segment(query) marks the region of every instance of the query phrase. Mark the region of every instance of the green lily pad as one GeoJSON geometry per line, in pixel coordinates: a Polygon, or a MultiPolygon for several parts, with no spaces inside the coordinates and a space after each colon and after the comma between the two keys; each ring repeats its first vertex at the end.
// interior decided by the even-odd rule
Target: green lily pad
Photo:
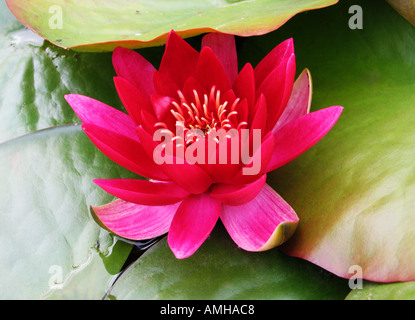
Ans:
{"type": "Polygon", "coordinates": [[[23,27],[8,10],[5,3],[0,2],[0,78],[2,82],[0,89],[0,141],[10,140],[0,144],[0,177],[1,181],[0,216],[2,220],[0,242],[2,299],[36,299],[40,298],[55,299],[65,298],[74,299],[100,299],[109,287],[109,283],[122,267],[132,247],[118,240],[95,225],[89,213],[89,201],[101,202],[111,198],[106,193],[98,191],[91,181],[100,171],[99,167],[90,168],[91,164],[108,166],[108,173],[119,177],[123,171],[104,157],[80,131],[80,126],[59,127],[29,134],[33,131],[55,125],[79,121],[64,99],[63,94],[75,91],[99,92],[105,101],[118,102],[111,80],[113,73],[110,55],[96,55],[74,54],[46,43],[37,35],[23,27]],[[77,68],[82,69],[83,75],[78,74],[77,68]],[[15,136],[26,135],[20,138],[15,136]]]}
{"type": "Polygon", "coordinates": [[[87,57],[65,51],[49,44],[45,44],[39,47],[29,43],[35,39],[32,32],[26,29],[20,29],[3,37],[0,43],[0,79],[2,83],[0,90],[0,142],[34,131],[62,124],[71,124],[79,120],[72,110],[65,102],[63,95],[72,92],[88,92],[93,96],[100,95],[104,99],[117,106],[116,94],[112,82],[113,70],[110,56],[94,56],[87,57]],[[17,45],[12,44],[14,38],[19,38],[21,42],[17,45]]]}
{"type": "Polygon", "coordinates": [[[348,300],[415,300],[415,282],[401,282],[382,284],[370,282],[364,282],[361,289],[352,290],[346,298],[348,300]]]}
{"type": "Polygon", "coordinates": [[[184,37],[196,35],[201,33],[215,31],[243,36],[260,35],[275,30],[296,14],[303,11],[334,5],[338,0],[226,0],[217,1],[209,0],[190,1],[184,0],[175,1],[163,0],[150,2],[139,0],[125,0],[121,3],[112,1],[67,1],[63,4],[55,1],[45,0],[28,1],[20,0],[8,1],[7,4],[15,16],[26,26],[58,46],[84,51],[105,51],[112,50],[119,45],[130,48],[134,48],[158,45],[164,43],[169,32],[172,28],[184,37]]]}
{"type": "MultiPolygon", "coordinates": [[[[116,108],[123,109],[122,105],[117,95],[112,77],[116,75],[112,63],[112,53],[78,53],[62,49],[52,45],[21,25],[11,13],[3,0],[0,4],[0,80],[2,84],[0,88],[0,142],[5,141],[30,132],[58,125],[77,123],[79,119],[64,99],[64,94],[79,93],[95,98],[116,108]]],[[[150,60],[159,60],[162,52],[150,48],[140,52],[150,60]]]]}
{"type": "Polygon", "coordinates": [[[382,282],[415,280],[415,193],[415,29],[385,2],[371,1],[344,1],[338,5],[294,18],[277,32],[254,39],[247,39],[241,49],[242,54],[260,56],[283,39],[293,36],[295,45],[299,71],[308,66],[313,78],[313,110],[335,105],[344,106],[344,112],[330,133],[314,147],[292,162],[269,175],[268,181],[295,209],[300,219],[299,227],[293,237],[282,249],[288,254],[306,259],[342,277],[348,278],[354,275],[349,269],[355,265],[361,266],[364,279],[382,282]],[[361,6],[363,14],[363,29],[350,28],[350,19],[355,19],[348,9],[353,5],[361,6]]]}
{"type": "Polygon", "coordinates": [[[89,205],[109,201],[113,198],[93,185],[92,179],[105,173],[107,177],[129,176],[124,169],[112,163],[95,148],[79,127],[72,125],[52,128],[40,131],[0,144],[0,205],[1,209],[0,214],[0,257],[1,263],[0,281],[2,288],[0,295],[1,299],[33,299],[57,297],[76,299],[101,299],[110,285],[109,281],[121,270],[132,246],[120,243],[110,234],[98,226],[89,213],[89,205]]]}
{"type": "Polygon", "coordinates": [[[20,24],[9,11],[5,3],[0,2],[0,80],[2,84],[0,88],[0,142],[37,130],[61,124],[69,124],[79,121],[77,117],[66,103],[63,96],[71,92],[82,92],[93,96],[98,94],[101,99],[116,106],[120,104],[118,99],[114,99],[116,93],[112,81],[112,77],[115,73],[111,63],[111,55],[97,54],[88,55],[75,53],[64,50],[44,42],[44,40],[20,24]]]}
{"type": "Polygon", "coordinates": [[[218,225],[212,235],[193,256],[184,260],[176,260],[165,239],[160,242],[147,251],[139,260],[125,271],[110,291],[108,297],[116,300],[139,299],[207,300],[246,299],[258,300],[271,299],[343,299],[350,290],[346,280],[338,278],[305,261],[287,256],[275,249],[261,254],[247,252],[237,248],[222,226],[218,225]]]}

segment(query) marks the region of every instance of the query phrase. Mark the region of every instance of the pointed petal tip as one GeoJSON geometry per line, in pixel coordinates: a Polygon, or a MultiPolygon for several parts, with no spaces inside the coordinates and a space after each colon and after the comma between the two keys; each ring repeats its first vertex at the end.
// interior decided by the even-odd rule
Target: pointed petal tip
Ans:
{"type": "Polygon", "coordinates": [[[88,97],[78,94],[71,93],[69,94],[65,94],[64,97],[67,102],[72,106],[71,104],[77,99],[88,98],[88,97]]]}
{"type": "Polygon", "coordinates": [[[176,250],[171,248],[171,250],[174,255],[176,259],[182,260],[188,258],[194,254],[196,252],[187,252],[176,250]]]}
{"type": "Polygon", "coordinates": [[[309,69],[308,68],[304,68],[303,71],[304,72],[306,72],[309,77],[311,77],[311,73],[309,69]]]}
{"type": "Polygon", "coordinates": [[[333,113],[333,120],[337,121],[337,120],[340,116],[342,113],[344,109],[344,107],[342,106],[332,106],[326,109],[331,109],[333,113]]]}
{"type": "Polygon", "coordinates": [[[66,100],[67,102],[68,100],[69,99],[70,99],[72,95],[75,95],[73,94],[65,94],[64,97],[66,100]]]}
{"type": "Polygon", "coordinates": [[[313,87],[313,81],[311,73],[309,69],[307,68],[305,68],[302,72],[299,77],[299,79],[301,79],[300,77],[304,77],[306,78],[306,82],[308,86],[308,92],[309,90],[308,99],[308,104],[307,113],[309,113],[311,108],[312,97],[313,87]]]}
{"type": "Polygon", "coordinates": [[[237,77],[238,73],[238,61],[236,49],[235,39],[234,35],[220,32],[214,32],[204,35],[201,43],[202,51],[204,47],[210,47],[220,61],[222,65],[225,70],[231,84],[234,82],[237,77]]]}
{"type": "Polygon", "coordinates": [[[281,42],[277,47],[283,47],[287,48],[287,52],[288,50],[292,53],[294,53],[294,38],[292,37],[289,38],[281,42]]]}
{"type": "Polygon", "coordinates": [[[80,107],[79,103],[98,104],[103,104],[103,103],[95,99],[85,95],[72,93],[70,93],[65,95],[64,96],[65,100],[73,107],[79,108],[80,107]]]}
{"type": "Polygon", "coordinates": [[[167,40],[166,41],[166,45],[168,45],[170,39],[174,38],[178,38],[182,39],[177,32],[173,29],[172,28],[168,34],[167,40]]]}
{"type": "Polygon", "coordinates": [[[113,51],[113,55],[119,53],[121,51],[125,50],[125,48],[120,46],[116,47],[113,51]]]}
{"type": "Polygon", "coordinates": [[[119,46],[115,48],[112,53],[112,58],[111,56],[113,66],[116,68],[117,64],[122,57],[123,56],[127,53],[129,49],[122,47],[119,46]]]}
{"type": "Polygon", "coordinates": [[[126,79],[120,76],[116,75],[117,76],[113,76],[113,81],[114,85],[117,90],[119,97],[120,95],[120,100],[121,98],[119,91],[121,86],[122,88],[122,86],[125,82],[129,82],[126,79]]]}
{"type": "Polygon", "coordinates": [[[73,99],[75,94],[68,94],[64,95],[64,98],[68,104],[69,104],[72,109],[73,109],[72,104],[73,99]]]}
{"type": "Polygon", "coordinates": [[[108,181],[105,179],[93,179],[92,182],[101,187],[101,186],[105,185],[105,181],[108,181]]]}
{"type": "Polygon", "coordinates": [[[294,39],[295,38],[292,37],[288,38],[281,43],[281,44],[285,44],[288,47],[293,47],[294,45],[294,39]]]}
{"type": "Polygon", "coordinates": [[[121,47],[117,47],[113,52],[112,57],[112,63],[114,68],[117,75],[127,80],[133,85],[141,90],[147,94],[151,94],[154,93],[153,76],[156,70],[154,66],[145,58],[141,54],[134,50],[121,47]]]}
{"type": "Polygon", "coordinates": [[[333,116],[332,114],[333,121],[333,125],[338,121],[340,117],[344,110],[344,107],[340,106],[331,106],[333,107],[329,107],[333,110],[333,116]]]}
{"type": "Polygon", "coordinates": [[[134,50],[126,48],[119,46],[113,50],[112,57],[114,63],[114,59],[115,59],[125,54],[127,54],[132,51],[134,51],[134,50]]]}

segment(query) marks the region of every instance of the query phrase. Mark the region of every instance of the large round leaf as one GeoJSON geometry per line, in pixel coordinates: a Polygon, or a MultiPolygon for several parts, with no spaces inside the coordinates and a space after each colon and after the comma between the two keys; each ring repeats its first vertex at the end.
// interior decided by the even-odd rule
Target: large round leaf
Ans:
{"type": "Polygon", "coordinates": [[[196,1],[182,0],[172,0],[145,1],[141,0],[105,1],[96,1],[90,0],[78,1],[52,2],[48,0],[7,0],[8,7],[22,23],[56,45],[71,49],[96,51],[111,50],[118,45],[131,48],[135,48],[156,45],[164,42],[170,30],[174,29],[183,36],[189,36],[212,31],[216,31],[244,36],[259,35],[276,29],[297,13],[308,10],[315,9],[335,4],[339,0],[220,0],[200,0],[196,1]]]}
{"type": "MultiPolygon", "coordinates": [[[[0,80],[1,84],[0,89],[0,142],[37,130],[58,125],[79,122],[79,119],[64,99],[64,94],[79,93],[98,99],[116,108],[122,108],[113,83],[114,70],[111,59],[111,53],[102,54],[84,53],[78,53],[62,49],[43,41],[43,39],[21,25],[9,11],[3,0],[0,4],[0,80]]],[[[146,58],[157,60],[161,54],[160,50],[150,48],[141,52],[146,58]]]]}
{"type": "Polygon", "coordinates": [[[0,2],[0,78],[2,82],[0,89],[0,141],[11,140],[0,145],[0,178],[1,182],[0,215],[2,222],[0,228],[0,251],[1,269],[0,282],[2,286],[1,299],[67,298],[76,299],[100,299],[108,288],[112,279],[122,266],[131,248],[97,227],[88,212],[89,201],[99,202],[110,199],[107,194],[97,191],[91,180],[102,171],[99,167],[91,168],[91,163],[98,166],[108,166],[108,173],[119,177],[122,170],[104,158],[80,132],[79,127],[66,127],[50,129],[14,139],[16,136],[53,125],[80,121],[63,99],[63,94],[75,91],[98,93],[105,101],[118,102],[111,80],[113,73],[110,55],[95,55],[75,54],[44,43],[43,39],[23,27],[8,10],[5,3],[0,2]]]}
{"type": "Polygon", "coordinates": [[[355,275],[351,266],[358,265],[362,268],[364,279],[376,281],[406,281],[415,279],[415,148],[415,29],[386,3],[372,0],[348,1],[344,0],[338,5],[294,18],[277,32],[255,39],[247,39],[241,49],[242,55],[261,56],[281,40],[292,36],[294,39],[299,71],[306,67],[310,68],[313,79],[313,110],[334,105],[344,105],[344,111],[339,121],[325,138],[299,158],[270,175],[268,181],[295,209],[300,219],[299,227],[293,237],[283,249],[291,255],[304,258],[321,266],[342,277],[349,277],[355,275]],[[359,5],[362,9],[363,29],[356,29],[356,12],[348,13],[351,5],[359,5]]]}
{"type": "Polygon", "coordinates": [[[105,293],[113,276],[120,271],[131,249],[131,245],[117,244],[112,235],[100,228],[89,214],[89,205],[98,204],[112,200],[111,196],[100,190],[93,184],[92,179],[98,177],[129,177],[125,170],[110,161],[95,148],[78,126],[64,126],[44,130],[0,144],[0,219],[0,261],[1,259],[0,281],[2,289],[0,295],[1,299],[33,299],[53,297],[62,297],[74,299],[100,299],[105,293]]]}
{"type": "Polygon", "coordinates": [[[184,260],[176,259],[168,246],[167,241],[163,240],[145,253],[138,261],[123,273],[110,292],[108,297],[119,300],[130,299],[199,299],[203,300],[218,299],[343,299],[350,290],[347,281],[334,276],[305,261],[287,256],[275,249],[264,253],[250,253],[237,248],[224,229],[218,225],[212,235],[192,257],[184,260]]]}

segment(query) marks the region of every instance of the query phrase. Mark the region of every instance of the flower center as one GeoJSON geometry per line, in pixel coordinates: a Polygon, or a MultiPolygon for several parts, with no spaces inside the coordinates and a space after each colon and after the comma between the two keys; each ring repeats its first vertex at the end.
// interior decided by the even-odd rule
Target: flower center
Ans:
{"type": "MultiPolygon", "coordinates": [[[[172,108],[170,111],[176,121],[176,125],[182,126],[185,134],[192,129],[196,129],[203,132],[206,137],[212,130],[224,129],[227,131],[231,129],[238,130],[248,125],[247,121],[238,121],[238,106],[241,98],[235,99],[231,104],[227,101],[222,101],[221,93],[214,85],[210,91],[209,95],[207,94],[200,96],[197,90],[193,90],[194,102],[189,102],[180,90],[177,92],[180,99],[179,103],[175,101],[172,102],[172,108]]],[[[186,140],[186,146],[197,140],[195,135],[186,140]]],[[[166,123],[159,122],[154,125],[157,127],[168,129],[166,123]]]]}

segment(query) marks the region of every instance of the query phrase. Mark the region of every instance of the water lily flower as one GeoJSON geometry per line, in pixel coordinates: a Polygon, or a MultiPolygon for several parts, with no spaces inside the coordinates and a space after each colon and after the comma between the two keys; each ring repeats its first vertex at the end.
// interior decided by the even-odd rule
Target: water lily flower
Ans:
{"type": "MultiPolygon", "coordinates": [[[[110,203],[92,208],[100,224],[120,237],[136,240],[150,239],[168,233],[167,241],[175,256],[180,259],[191,256],[205,241],[220,219],[230,236],[239,247],[248,251],[263,251],[279,245],[288,239],[296,229],[299,220],[294,210],[266,182],[267,173],[284,165],[315,145],[334,126],[342,111],[342,107],[335,106],[310,113],[311,93],[310,73],[305,69],[295,81],[296,67],[293,40],[289,39],[275,47],[255,68],[248,62],[239,72],[234,36],[214,33],[204,35],[200,52],[196,50],[172,30],[166,44],[165,51],[158,70],[137,52],[119,47],[113,51],[113,64],[117,75],[114,80],[117,91],[127,113],[118,110],[86,96],[75,94],[65,95],[66,99],[83,123],[82,128],[94,144],[113,161],[140,176],[135,179],[96,179],[95,183],[118,199],[110,203]],[[233,130],[239,132],[243,129],[260,130],[260,147],[252,152],[251,163],[193,163],[187,159],[178,160],[177,154],[173,154],[173,163],[157,164],[154,158],[154,150],[160,144],[153,139],[155,131],[160,129],[173,135],[179,122],[184,130],[197,128],[207,135],[214,129],[233,130]],[[243,174],[243,169],[252,165],[255,160],[260,162],[260,170],[254,174],[243,174]]],[[[193,145],[193,141],[176,138],[173,145],[186,149],[193,145]]],[[[230,136],[216,146],[228,145],[230,136]]]]}

